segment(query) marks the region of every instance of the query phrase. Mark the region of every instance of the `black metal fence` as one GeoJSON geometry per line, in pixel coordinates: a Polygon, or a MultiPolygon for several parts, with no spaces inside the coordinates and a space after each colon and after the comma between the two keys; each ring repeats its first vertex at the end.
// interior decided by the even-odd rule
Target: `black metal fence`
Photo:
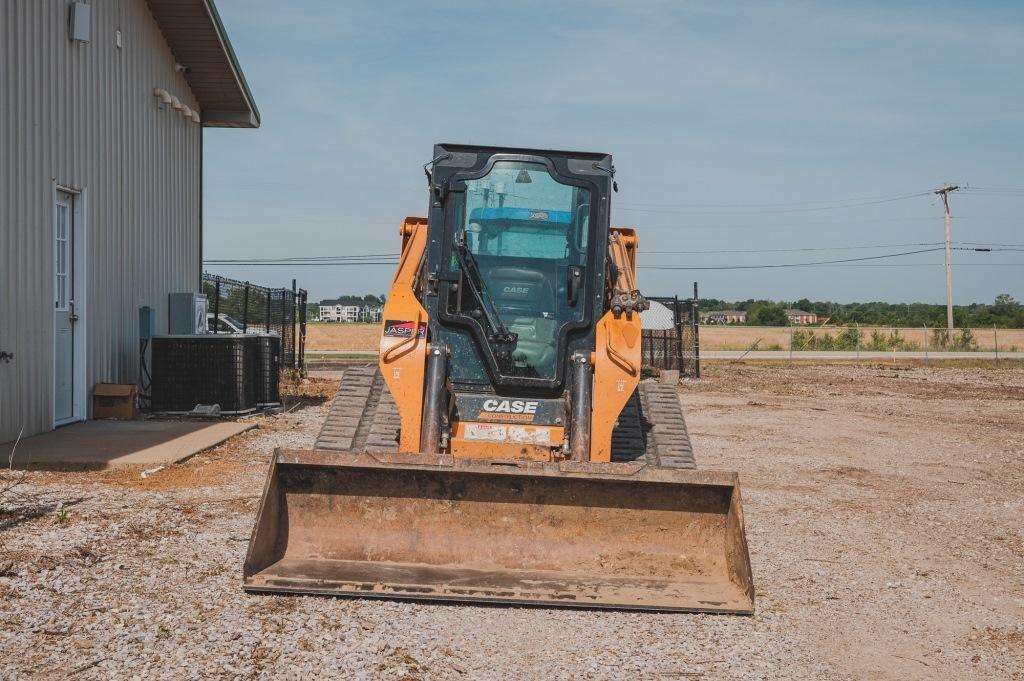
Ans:
{"type": "MultiPolygon", "coordinates": [[[[671,320],[662,320],[667,328],[646,328],[642,330],[642,361],[644,366],[657,369],[679,370],[681,377],[700,378],[700,366],[699,315],[697,297],[697,289],[695,283],[693,299],[681,299],[677,296],[669,297],[647,297],[653,303],[658,303],[666,308],[671,315],[671,320]]],[[[651,316],[652,320],[658,319],[658,313],[665,314],[663,309],[654,308],[643,314],[651,316]]]]}
{"type": "Polygon", "coordinates": [[[304,370],[307,291],[295,287],[295,280],[291,289],[279,288],[269,288],[216,275],[203,273],[203,292],[208,298],[209,332],[214,333],[243,333],[262,332],[275,334],[281,338],[281,369],[304,370]]]}

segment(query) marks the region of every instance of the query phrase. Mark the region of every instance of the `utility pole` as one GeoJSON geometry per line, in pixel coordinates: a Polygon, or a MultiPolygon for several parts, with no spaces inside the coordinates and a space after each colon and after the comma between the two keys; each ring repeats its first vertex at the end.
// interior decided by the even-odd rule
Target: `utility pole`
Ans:
{"type": "Polygon", "coordinates": [[[956,185],[947,184],[933,193],[942,196],[944,208],[945,276],[947,314],[947,341],[952,343],[954,326],[953,315],[952,282],[951,257],[951,217],[948,194],[960,188],[956,185]]]}

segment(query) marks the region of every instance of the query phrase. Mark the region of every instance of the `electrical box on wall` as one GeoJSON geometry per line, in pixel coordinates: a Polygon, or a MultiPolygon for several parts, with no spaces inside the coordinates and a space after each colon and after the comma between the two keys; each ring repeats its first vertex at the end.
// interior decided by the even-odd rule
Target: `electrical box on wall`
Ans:
{"type": "Polygon", "coordinates": [[[70,4],[69,27],[69,38],[72,40],[85,43],[89,42],[90,38],[91,7],[84,2],[74,2],[70,4]]]}
{"type": "Polygon", "coordinates": [[[143,306],[139,308],[139,336],[140,340],[149,339],[155,335],[155,315],[153,309],[148,306],[143,306]]]}
{"type": "Polygon", "coordinates": [[[169,334],[176,335],[186,335],[205,334],[207,330],[207,299],[205,295],[191,292],[169,293],[169,334]]]}

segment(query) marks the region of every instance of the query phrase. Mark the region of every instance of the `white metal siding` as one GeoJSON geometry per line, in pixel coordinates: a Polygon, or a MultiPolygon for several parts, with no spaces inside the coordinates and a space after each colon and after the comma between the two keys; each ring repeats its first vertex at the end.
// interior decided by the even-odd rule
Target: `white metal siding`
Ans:
{"type": "Polygon", "coordinates": [[[5,0],[0,3],[0,341],[0,349],[15,353],[13,362],[0,364],[0,443],[13,439],[24,425],[26,436],[51,428],[53,379],[52,224],[53,183],[84,191],[86,286],[85,298],[86,384],[89,395],[95,382],[135,383],[137,374],[137,309],[143,304],[155,308],[158,332],[166,330],[168,292],[198,290],[200,275],[200,127],[169,107],[160,110],[152,89],[162,87],[194,110],[197,104],[144,0],[92,0],[91,41],[80,45],[68,38],[68,0],[5,0]],[[122,31],[122,49],[115,47],[115,30],[122,31]]]}

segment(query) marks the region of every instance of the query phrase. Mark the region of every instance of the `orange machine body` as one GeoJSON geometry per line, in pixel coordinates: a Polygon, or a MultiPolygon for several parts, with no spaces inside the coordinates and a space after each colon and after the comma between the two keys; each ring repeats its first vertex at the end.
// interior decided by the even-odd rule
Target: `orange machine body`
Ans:
{"type": "Polygon", "coordinates": [[[399,450],[405,452],[419,452],[427,344],[427,313],[420,302],[418,292],[423,284],[419,281],[420,265],[427,239],[427,219],[417,217],[407,217],[400,228],[402,243],[400,259],[393,281],[390,293],[383,310],[383,324],[380,345],[379,366],[382,376],[397,404],[401,420],[399,450]]]}
{"type": "MultiPolygon", "coordinates": [[[[408,217],[401,226],[402,246],[400,261],[384,311],[379,363],[383,378],[396,402],[401,418],[399,451],[412,453],[419,452],[424,393],[426,359],[429,346],[427,313],[420,301],[422,286],[420,266],[427,240],[427,222],[426,218],[408,217]]],[[[591,362],[593,367],[593,392],[590,461],[607,462],[611,460],[612,433],[619,415],[639,383],[641,356],[641,321],[639,313],[619,313],[609,310],[598,320],[591,362]]],[[[507,412],[490,414],[487,420],[473,421],[463,420],[450,423],[449,452],[457,458],[554,461],[567,458],[564,446],[567,433],[564,425],[533,425],[529,414],[507,412]]],[[[635,292],[635,273],[638,238],[633,228],[613,227],[610,234],[608,254],[618,277],[608,283],[608,299],[615,291],[635,292]]]]}

